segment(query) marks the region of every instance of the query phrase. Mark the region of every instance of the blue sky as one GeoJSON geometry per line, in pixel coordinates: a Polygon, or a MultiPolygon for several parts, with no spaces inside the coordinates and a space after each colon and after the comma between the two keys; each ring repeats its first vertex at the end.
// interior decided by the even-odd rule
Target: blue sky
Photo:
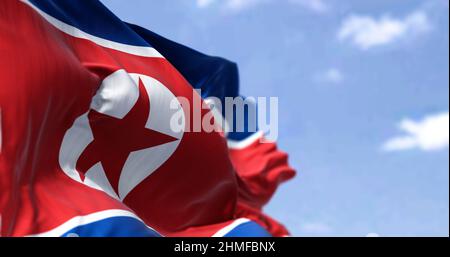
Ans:
{"type": "Polygon", "coordinates": [[[370,233],[386,236],[449,236],[449,115],[449,0],[347,0],[136,0],[130,1],[102,0],[115,14],[124,20],[140,25],[171,39],[209,54],[221,56],[237,62],[240,69],[242,94],[254,96],[279,96],[280,147],[289,153],[291,164],[300,172],[294,180],[282,186],[265,211],[285,223],[295,236],[365,236],[370,233]]]}

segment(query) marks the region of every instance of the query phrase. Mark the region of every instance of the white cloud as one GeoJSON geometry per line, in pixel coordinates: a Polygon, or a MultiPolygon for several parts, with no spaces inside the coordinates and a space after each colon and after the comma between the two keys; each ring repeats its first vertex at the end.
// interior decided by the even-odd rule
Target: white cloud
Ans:
{"type": "Polygon", "coordinates": [[[214,1],[215,0],[197,0],[196,2],[198,7],[203,8],[210,6],[214,1]]]}
{"type": "Polygon", "coordinates": [[[414,149],[420,149],[424,151],[433,151],[442,150],[449,147],[449,112],[426,116],[422,121],[414,121],[410,119],[405,119],[399,123],[399,129],[406,134],[395,137],[387,141],[383,146],[383,151],[398,151],[414,149]]]}
{"type": "MultiPolygon", "coordinates": [[[[203,8],[211,6],[217,3],[229,10],[238,11],[263,3],[272,2],[276,2],[273,0],[216,0],[196,0],[196,3],[199,8],[203,8]]],[[[284,0],[290,3],[297,4],[304,7],[316,12],[321,13],[327,11],[328,7],[324,0],[284,0]]]]}
{"type": "Polygon", "coordinates": [[[358,47],[364,50],[377,46],[386,45],[394,42],[408,36],[420,34],[429,30],[431,26],[429,19],[426,13],[422,11],[417,11],[410,14],[403,19],[394,18],[387,15],[385,15],[378,20],[369,16],[351,15],[344,20],[341,27],[338,32],[338,39],[342,41],[348,40],[358,47]]]}
{"type": "Polygon", "coordinates": [[[212,6],[214,4],[219,4],[219,2],[221,6],[231,10],[238,11],[246,8],[264,2],[268,1],[266,0],[219,0],[221,1],[215,0],[196,0],[196,3],[199,8],[204,8],[212,6]]]}
{"type": "Polygon", "coordinates": [[[227,0],[226,3],[226,7],[233,10],[237,10],[236,11],[244,9],[248,7],[253,6],[260,3],[265,2],[264,0],[227,0]]]}
{"type": "Polygon", "coordinates": [[[380,237],[380,235],[376,233],[372,232],[370,233],[369,233],[365,236],[368,237],[380,237]]]}
{"type": "Polygon", "coordinates": [[[329,6],[322,0],[289,0],[289,2],[293,3],[298,4],[307,8],[315,12],[319,13],[323,13],[328,11],[329,10],[329,6]]]}
{"type": "Polygon", "coordinates": [[[301,226],[301,230],[304,232],[302,233],[311,234],[323,235],[332,233],[332,228],[326,224],[322,223],[314,222],[310,222],[312,223],[306,223],[301,226]]]}
{"type": "Polygon", "coordinates": [[[342,72],[339,69],[335,68],[331,68],[323,72],[320,72],[315,76],[315,80],[320,83],[331,83],[336,84],[340,83],[344,80],[344,76],[342,72]]]}

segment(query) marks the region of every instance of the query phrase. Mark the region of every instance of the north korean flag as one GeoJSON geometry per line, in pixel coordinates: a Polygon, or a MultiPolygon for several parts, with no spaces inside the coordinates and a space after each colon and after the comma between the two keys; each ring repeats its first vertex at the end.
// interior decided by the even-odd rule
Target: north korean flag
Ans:
{"type": "MultiPolygon", "coordinates": [[[[279,184],[293,177],[295,173],[287,162],[287,155],[277,149],[275,143],[260,143],[262,133],[245,132],[224,134],[220,132],[191,132],[195,109],[186,107],[201,103],[207,97],[234,97],[239,95],[238,71],[235,64],[221,58],[207,56],[161,37],[152,32],[120,20],[98,1],[56,0],[2,0],[0,4],[0,204],[0,231],[2,236],[284,236],[289,234],[282,225],[261,212],[262,207],[268,202],[279,184]],[[185,127],[176,131],[171,128],[173,116],[185,127]],[[195,89],[202,89],[202,94],[196,93],[195,89]]],[[[209,115],[210,109],[199,112],[201,117],[209,115]]]]}

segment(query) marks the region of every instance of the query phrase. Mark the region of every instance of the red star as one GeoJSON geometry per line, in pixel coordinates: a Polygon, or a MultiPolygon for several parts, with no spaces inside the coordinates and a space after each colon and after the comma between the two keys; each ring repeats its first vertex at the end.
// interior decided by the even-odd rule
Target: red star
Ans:
{"type": "Polygon", "coordinates": [[[140,150],[168,143],[179,139],[145,128],[146,122],[148,118],[150,109],[150,103],[148,95],[141,80],[139,78],[139,89],[140,95],[134,106],[124,118],[120,119],[91,110],[88,116],[90,125],[94,139],[86,148],[81,155],[76,165],[76,169],[78,170],[83,181],[85,173],[93,166],[100,161],[103,168],[113,188],[118,192],[118,185],[121,172],[123,167],[131,152],[140,150]]]}

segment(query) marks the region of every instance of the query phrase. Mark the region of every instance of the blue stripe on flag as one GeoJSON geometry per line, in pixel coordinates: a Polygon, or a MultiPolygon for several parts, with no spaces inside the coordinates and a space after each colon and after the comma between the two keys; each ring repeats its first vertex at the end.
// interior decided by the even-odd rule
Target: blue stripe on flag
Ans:
{"type": "Polygon", "coordinates": [[[139,37],[136,33],[104,6],[100,1],[94,0],[85,1],[75,0],[27,0],[42,11],[56,19],[67,24],[77,28],[84,32],[101,38],[120,43],[137,46],[150,46],[148,42],[139,37]]]}
{"type": "Polygon", "coordinates": [[[250,221],[239,225],[232,230],[223,236],[226,237],[272,237],[265,229],[256,223],[252,221],[250,221]]]}
{"type": "Polygon", "coordinates": [[[68,231],[61,236],[64,237],[129,237],[159,237],[160,235],[153,230],[147,227],[140,221],[134,218],[130,217],[111,217],[84,225],[78,226],[68,231]]]}

